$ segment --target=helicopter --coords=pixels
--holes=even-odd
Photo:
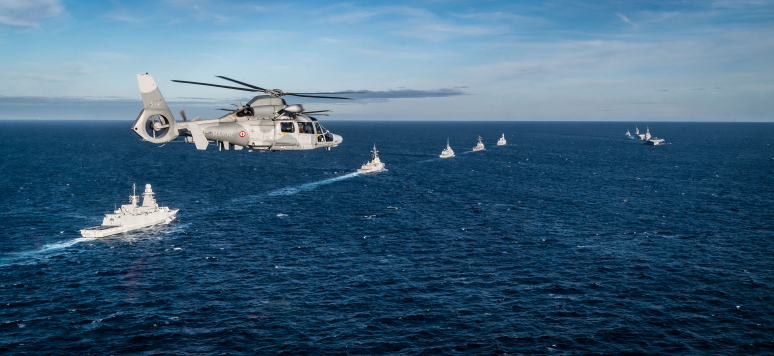
[[[211,141],[218,145],[219,151],[232,149],[241,150],[246,147],[250,153],[255,150],[264,151],[277,151],[308,150],[322,148],[330,149],[342,143],[343,138],[326,130],[316,118],[307,114],[327,112],[330,110],[306,111],[304,105],[298,104],[288,105],[282,97],[286,95],[305,97],[335,99],[350,99],[345,97],[322,96],[318,94],[350,94],[359,92],[313,93],[291,93],[276,89],[269,90],[222,76],[217,77],[245,86],[235,87],[204,83],[174,80],[176,82],[209,86],[253,92],[261,92],[265,94],[256,96],[244,105],[240,101],[234,109],[218,109],[230,112],[219,118],[204,120],[197,118],[188,122],[184,110],[179,111],[183,122],[176,121],[173,116],[152,76],[148,73],[136,75],[137,77],[144,106],[131,129],[144,140],[153,143],[164,144],[183,136],[186,143],[194,144],[197,150],[206,150]]]

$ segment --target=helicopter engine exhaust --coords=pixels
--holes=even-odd
[[[147,141],[154,143],[165,143],[173,140],[177,138],[179,134],[175,120],[152,76],[147,74],[138,74],[137,77],[144,106],[144,108],[138,116],[132,128],[134,132]]]

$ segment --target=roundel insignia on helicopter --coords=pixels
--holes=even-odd
[[[239,133],[239,137],[244,137],[246,136],[246,132],[244,131],[240,131]]]

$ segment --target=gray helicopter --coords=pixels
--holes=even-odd
[[[281,97],[287,95],[306,97],[336,99],[350,99],[341,97],[321,96],[317,94],[345,94],[343,93],[291,93],[276,89],[269,90],[220,76],[220,78],[245,86],[246,88],[234,87],[204,83],[173,80],[175,82],[202,85],[254,92],[262,92],[268,95],[257,95],[244,105],[240,102],[235,109],[222,109],[230,112],[217,119],[187,121],[184,110],[180,111],[183,121],[179,122],[175,120],[152,76],[146,73],[137,75],[144,107],[138,116],[132,130],[146,141],[164,144],[184,135],[184,142],[193,143],[198,150],[206,150],[210,142],[216,142],[220,150],[229,150],[232,145],[235,151],[246,147],[249,151],[258,150],[278,151],[305,150],[336,147],[343,141],[342,137],[331,133],[323,127],[317,119],[306,114],[325,112],[329,110],[306,112],[304,106],[299,104],[289,105]],[[348,94],[357,92],[344,92]]]

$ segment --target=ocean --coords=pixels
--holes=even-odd
[[[774,191],[774,123],[476,122],[360,122],[323,120],[324,126],[345,139],[337,149],[297,152],[197,151],[193,145],[177,142],[162,146],[140,141],[128,121],[0,121],[0,353],[9,355],[116,354],[157,355],[351,354],[440,355],[495,354],[642,354],[725,355],[774,353]],[[78,230],[96,225],[117,205],[128,203],[132,185],[152,184],[158,203],[180,211],[173,223],[101,239],[82,238]],[[664,146],[646,146],[623,135],[637,126],[667,140]],[[359,175],[355,170],[368,161],[374,143],[388,172]],[[449,139],[455,158],[437,158]],[[470,152],[480,134],[487,150]],[[494,145],[502,133],[509,144]]]

